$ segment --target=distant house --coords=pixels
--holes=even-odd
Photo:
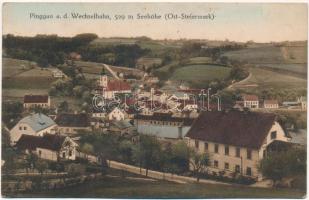
[[[301,105],[301,109],[303,110],[307,110],[307,98],[302,96],[303,97],[300,97],[298,101],[299,101]]]
[[[137,128],[138,133],[155,136],[159,138],[166,139],[181,139],[186,135],[192,124],[194,120],[193,118],[175,117],[173,117],[171,113],[155,113],[152,115],[136,115],[134,124]]]
[[[79,60],[83,57],[81,55],[75,52],[71,52],[69,55],[69,58],[73,60]]]
[[[244,95],[242,96],[243,102],[244,107],[252,109],[255,109],[259,108],[259,100],[257,96],[255,95]]]
[[[235,111],[221,112],[214,111],[212,112],[204,112],[200,114],[186,135],[187,142],[189,146],[194,148],[201,153],[207,152],[210,156],[211,166],[207,168],[212,172],[217,174],[221,173],[225,176],[232,176],[236,174],[247,176],[253,178],[261,179],[262,177],[257,168],[259,161],[265,156],[267,146],[273,142],[278,140],[283,141],[289,141],[289,137],[277,121],[275,115],[270,113],[250,112]]]
[[[264,100],[264,108],[269,109],[278,109],[279,107],[278,101],[276,100]]]
[[[107,76],[104,74],[105,75],[101,75],[99,81],[99,86],[102,88],[103,92],[102,90],[103,97],[107,99],[111,99],[115,97],[116,94],[130,94],[131,92],[131,88],[130,84],[124,81],[120,80],[109,80]]]
[[[49,117],[43,114],[38,113],[22,118],[10,131],[11,144],[15,144],[19,139],[22,135],[42,136],[43,134],[48,133],[55,133],[57,129],[57,124]]]
[[[56,68],[52,69],[51,69],[53,76],[53,77],[57,78],[61,78],[65,77],[65,74],[60,70]]]
[[[62,134],[76,134],[78,130],[91,130],[91,127],[90,120],[87,114],[85,113],[76,114],[70,113],[63,113],[58,115],[57,114],[55,121],[57,123],[59,131]]]
[[[105,118],[106,116],[106,112],[104,111],[100,111],[94,110],[92,113],[92,117],[95,118]]]
[[[24,99],[23,107],[27,109],[28,108],[40,107],[45,108],[49,108],[50,106],[50,97],[47,95],[26,95],[25,94]]]
[[[16,144],[16,147],[20,150],[24,151],[27,153],[33,153],[35,154],[40,158],[54,161],[58,161],[60,159],[75,160],[75,156],[76,148],[78,145],[69,137],[60,135],[52,134],[44,134],[43,136],[23,135],[21,137]]]
[[[107,114],[108,121],[109,120],[114,120],[118,121],[126,119],[125,118],[125,116],[126,114],[124,110],[120,109],[117,107],[115,107],[112,111]]]
[[[127,120],[122,120],[120,121],[115,121],[111,122],[110,128],[109,128],[111,132],[116,133],[121,135],[130,134],[133,132],[134,128],[134,126]]]

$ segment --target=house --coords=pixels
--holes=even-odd
[[[264,100],[264,108],[269,109],[278,109],[279,107],[278,101],[276,100]]]
[[[131,88],[130,84],[124,81],[120,80],[109,80],[107,76],[108,75],[103,74],[102,76],[101,74],[99,81],[99,85],[102,89],[102,93],[104,98],[106,99],[110,99],[114,98],[116,94],[130,94],[131,92]]]
[[[301,105],[301,109],[303,110],[307,110],[307,98],[302,96],[303,97],[301,97],[297,100],[299,101]]]
[[[81,55],[75,52],[71,52],[69,55],[69,58],[73,60],[79,60],[83,57]]]
[[[23,135],[41,136],[46,133],[55,133],[57,129],[57,124],[49,117],[45,115],[40,113],[35,113],[37,114],[32,114],[22,119],[10,130],[10,134],[11,144],[14,145],[20,138]]]
[[[65,77],[65,74],[60,70],[56,68],[55,68],[51,69],[54,79],[55,78],[61,78]]]
[[[26,135],[22,135],[21,137],[16,144],[16,147],[20,150],[24,151],[27,153],[34,153],[40,158],[48,160],[57,161],[60,159],[75,160],[76,156],[75,157],[76,148],[78,145],[69,137],[56,134],[45,134],[42,136]]]
[[[90,120],[87,114],[85,113],[74,114],[72,113],[64,113],[57,115],[55,121],[57,123],[58,127],[59,133],[64,134],[76,134],[78,130],[90,131],[91,129]]]
[[[27,109],[28,108],[40,107],[45,108],[49,108],[50,106],[50,97],[47,95],[26,95],[25,94],[24,99],[23,107]]]
[[[105,111],[93,110],[92,115],[93,118],[105,118],[106,116],[106,112]]]
[[[125,111],[117,107],[115,107],[112,111],[107,114],[108,121],[109,120],[114,120],[118,121],[123,120],[125,119],[125,115],[126,115]]]
[[[259,108],[259,100],[257,96],[255,95],[243,95],[242,98],[244,107],[252,109],[256,109]]]
[[[186,134],[194,120],[193,118],[183,117],[176,117],[172,116],[172,113],[153,113],[153,115],[136,115],[134,125],[136,126],[138,133],[155,136],[159,138],[166,139],[182,139]]]
[[[111,132],[116,133],[122,135],[130,134],[133,133],[134,129],[135,129],[133,125],[127,120],[123,120],[119,121],[115,121],[111,122],[111,125],[109,129]]]
[[[237,111],[233,110],[233,111],[220,112],[216,111],[210,112],[202,112],[192,125],[186,136],[187,144],[191,147],[195,148],[199,153],[208,153],[210,156],[210,160],[211,166],[207,169],[212,173],[219,174],[224,174],[224,176],[242,175],[260,180],[262,177],[257,168],[258,163],[265,155],[266,149],[268,145],[277,140],[289,142],[289,137],[277,121],[275,115],[271,113],[247,112]]]

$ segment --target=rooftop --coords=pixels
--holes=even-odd
[[[48,103],[48,95],[25,95],[24,98],[24,103]]]
[[[274,114],[269,113],[247,112],[236,111],[232,110],[234,111],[222,112],[215,111],[211,112],[202,112],[199,116],[194,122],[192,126],[187,135],[189,138],[217,143],[230,145],[242,147],[258,149],[262,144],[270,129],[275,121],[276,117]]]
[[[58,125],[64,127],[86,127],[90,126],[90,121],[88,115],[85,113],[76,114],[68,113],[58,114],[55,120]]]
[[[36,113],[28,116],[20,120],[19,123],[25,123],[29,125],[33,130],[37,132],[45,129],[51,126],[55,125],[55,122],[49,117],[45,115],[40,113]]]

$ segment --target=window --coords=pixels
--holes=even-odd
[[[39,156],[40,158],[42,153],[41,150],[39,150]]]
[[[235,171],[236,173],[240,173],[240,165],[235,165]]]
[[[208,151],[208,143],[206,141],[204,144],[204,151]]]
[[[228,170],[229,168],[229,163],[225,163],[225,169]]]
[[[219,163],[218,162],[217,160],[214,160],[214,167],[217,168],[218,168]]]
[[[198,150],[199,146],[199,141],[197,140],[195,140],[195,148],[197,148]]]
[[[249,167],[247,167],[246,171],[246,175],[251,176],[252,174],[251,168]]]
[[[252,157],[252,151],[249,149],[247,149],[247,159],[250,159],[251,161]]]
[[[215,144],[214,149],[215,153],[218,153],[219,151],[219,145],[217,144]]]
[[[236,157],[240,157],[240,148],[238,147],[236,147]]]
[[[65,158],[65,152],[63,152],[62,157]]]
[[[19,130],[22,130],[22,127],[20,125]]]
[[[27,127],[24,127],[24,130],[27,130]]]
[[[278,132],[274,131],[272,132],[271,133],[271,139],[276,139],[276,135],[278,135],[276,133]]]
[[[72,156],[72,150],[69,151],[69,156]]]
[[[229,155],[229,146],[225,146],[225,155]]]

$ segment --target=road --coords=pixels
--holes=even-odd
[[[112,74],[115,79],[120,80],[120,79],[117,75],[117,73],[116,73],[107,65],[106,64],[102,64],[105,68],[106,69]]]

